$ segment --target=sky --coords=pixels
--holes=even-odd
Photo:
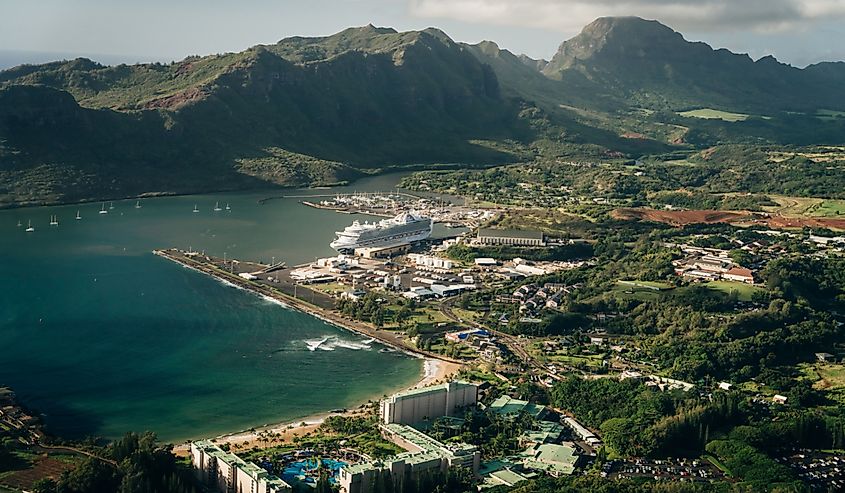
[[[26,62],[32,63],[84,55],[105,63],[182,60],[185,56],[240,51],[253,45],[273,43],[288,36],[326,36],[348,27],[371,24],[405,30],[439,27],[457,41],[472,42],[492,39],[501,47],[537,58],[551,58],[560,43],[578,33],[584,25],[603,15],[633,15],[658,20],[682,33],[689,40],[704,41],[713,46],[751,55],[755,59],[771,54],[783,62],[802,67],[820,61],[845,60],[845,0],[301,0],[0,0],[0,67]]]

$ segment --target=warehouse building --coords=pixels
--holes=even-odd
[[[483,245],[502,245],[525,246],[546,246],[545,236],[541,231],[529,230],[501,229],[480,228],[477,233],[476,243]]]

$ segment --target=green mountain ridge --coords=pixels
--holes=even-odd
[[[188,58],[175,63],[105,66],[86,59],[21,66],[0,72],[0,206],[92,200],[164,193],[188,193],[274,185],[303,186],[349,181],[363,174],[429,163],[497,164],[576,155],[636,157],[691,146],[705,147],[720,142],[842,142],[845,126],[841,118],[815,119],[817,109],[839,110],[845,103],[834,97],[845,79],[845,63],[818,64],[801,70],[767,59],[757,60],[688,41],[665,25],[636,18],[602,18],[586,27],[581,34],[563,43],[551,62],[516,55],[488,41],[473,45],[457,43],[438,29],[404,32],[367,25],[324,37],[293,37],[240,52]],[[699,106],[771,114],[788,111],[800,114],[770,121],[758,118],[732,124],[683,117],[675,112]]]
[[[800,69],[779,62],[770,55],[755,61],[745,54],[736,54],[724,49],[712,49],[707,43],[686,41],[681,34],[656,21],[632,17],[598,18],[578,35],[562,43],[554,57],[543,69],[545,76],[565,82],[574,78],[580,83],[582,78],[612,91],[618,98],[629,99],[645,107],[677,110],[700,106],[720,106],[752,112],[791,111],[806,111],[822,107],[837,109],[845,108],[845,101],[841,96],[842,87],[830,84],[833,72],[843,72],[823,65],[815,68]]]

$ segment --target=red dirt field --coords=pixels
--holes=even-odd
[[[27,491],[32,489],[33,483],[39,479],[46,478],[58,479],[62,472],[73,469],[74,465],[45,455],[37,459],[31,468],[15,472],[2,479],[2,483],[16,489]]]
[[[694,210],[675,211],[669,210],[659,210],[643,208],[620,208],[612,212],[613,218],[625,220],[637,220],[657,222],[678,226],[700,223],[712,224],[719,223],[725,223],[746,226],[755,225],[778,229],[799,229],[804,227],[823,228],[845,230],[845,219],[801,217],[787,217],[758,212],[740,211]]]

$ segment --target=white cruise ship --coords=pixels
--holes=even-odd
[[[372,223],[367,222],[361,223],[357,220],[343,230],[336,233],[337,238],[329,244],[335,250],[341,253],[351,252],[358,248],[384,248],[401,245],[423,240],[429,237],[432,232],[433,222],[431,218],[422,216],[412,213],[402,213],[393,218],[387,219]]]

